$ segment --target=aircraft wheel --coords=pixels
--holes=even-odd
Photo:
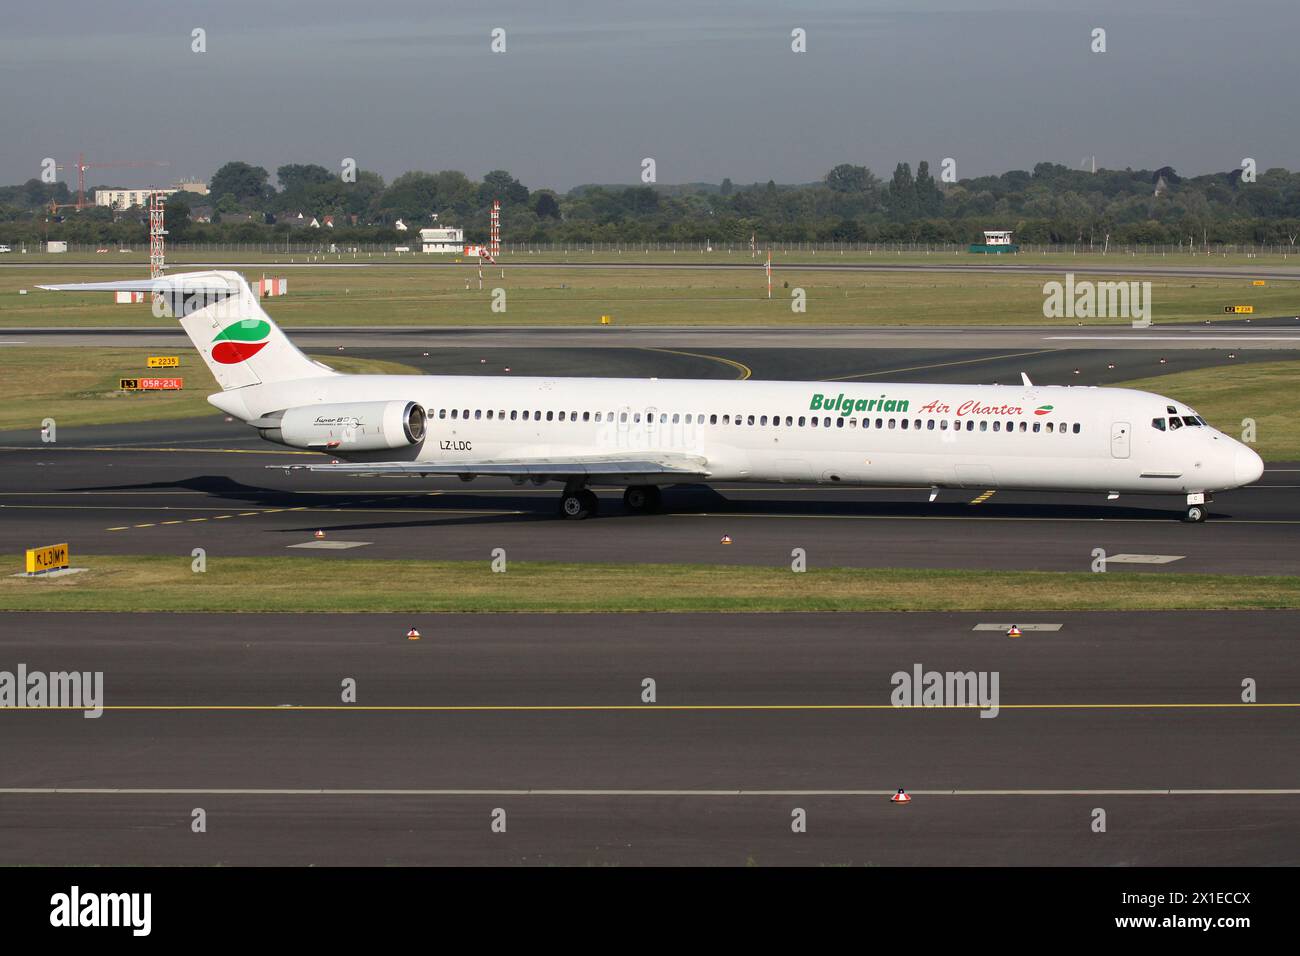
[[[1191,523],[1197,523],[1204,522],[1207,516],[1204,506],[1198,505],[1191,505],[1187,507],[1184,521]]]
[[[598,506],[598,500],[594,494],[588,490],[582,489],[574,492],[566,492],[562,497],[560,503],[560,513],[562,517],[571,520],[582,520],[596,513]]]
[[[641,486],[630,486],[625,490],[623,498],[625,507],[630,511],[636,513],[649,513],[658,511],[661,504],[661,495],[659,489],[651,484]]]

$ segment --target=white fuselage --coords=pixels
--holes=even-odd
[[[240,388],[211,397],[215,405],[247,419],[290,407],[328,403],[388,400],[416,401],[427,410],[427,434],[419,445],[380,454],[339,456],[352,460],[462,461],[620,454],[685,454],[702,458],[709,481],[804,482],[1170,494],[1210,492],[1249,484],[1262,474],[1262,461],[1250,448],[1200,422],[1192,408],[1154,393],[1114,388],[633,379],[356,375],[334,375]]]

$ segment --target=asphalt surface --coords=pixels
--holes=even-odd
[[[1300,863],[1298,720],[1300,697],[1300,661],[1293,652],[1295,612],[1135,614],[1030,614],[1021,621],[1063,625],[1014,639],[974,626],[999,620],[991,614],[507,616],[5,614],[3,668],[103,671],[105,711],[96,721],[75,712],[0,711],[9,745],[0,767],[0,864],[972,864],[1207,865]],[[1000,713],[986,720],[974,709],[892,708],[893,673],[925,670],[998,672]],[[1258,680],[1259,703],[1239,702],[1245,678]],[[901,786],[914,794],[911,806],[893,806],[887,796]],[[344,678],[356,681],[356,704],[339,702]],[[807,811],[807,833],[790,831],[794,808]],[[206,810],[207,833],[190,831],[195,807]],[[1107,811],[1106,833],[1090,829],[1097,807]],[[506,833],[490,831],[495,808],[506,813]],[[644,678],[656,681],[655,703],[641,701]]]
[[[345,326],[317,327],[285,326],[296,345],[308,350],[367,349],[405,349],[418,355],[427,350],[483,349],[500,356],[504,350],[578,349],[753,350],[869,350],[897,354],[907,350],[925,350],[933,363],[953,354],[986,350],[986,354],[1020,351],[1027,357],[1048,351],[1155,352],[1154,360],[1188,350],[1207,350],[1226,354],[1260,350],[1288,352],[1300,348],[1300,316],[1288,315],[1227,322],[1214,321],[1186,326],[1158,325],[1142,328],[1064,323],[1052,326],[864,327],[741,327],[499,326],[495,327]],[[187,348],[189,339],[175,326],[50,329],[14,328],[0,330],[0,346]]]

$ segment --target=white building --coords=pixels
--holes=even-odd
[[[123,210],[136,206],[147,206],[151,192],[162,192],[166,198],[180,190],[173,188],[157,189],[138,188],[134,189],[96,189],[94,195],[95,205],[116,210]]]
[[[1008,246],[1012,245],[1012,230],[983,230],[984,242],[985,246]]]
[[[209,189],[205,184],[192,182],[182,182],[176,187],[153,189],[146,188],[116,189],[97,189],[94,193],[94,202],[96,206],[106,207],[115,210],[123,210],[136,206],[147,207],[151,192],[161,192],[166,198],[180,191],[195,193],[201,195],[208,195]]]
[[[440,228],[425,228],[420,230],[420,236],[423,253],[448,253],[461,254],[463,247],[463,229],[448,227]]]

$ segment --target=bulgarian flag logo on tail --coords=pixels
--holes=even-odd
[[[228,326],[213,338],[212,359],[220,364],[236,364],[252,357],[262,350],[267,344],[271,328],[270,323],[264,320],[243,319]]]
[[[1049,404],[1047,405],[1039,406],[1034,410],[1034,414],[1038,416],[1046,415],[1052,412],[1055,406]]]

